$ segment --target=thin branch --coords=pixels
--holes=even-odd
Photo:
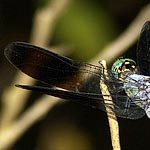
[[[95,64],[96,64],[101,60],[103,59],[106,60],[107,64],[109,63],[116,58],[122,54],[130,47],[136,42],[140,34],[140,32],[144,23],[149,20],[150,20],[150,4],[149,4],[145,6],[138,15],[132,22],[128,27],[118,38],[103,49],[102,52],[98,53],[96,57],[90,61],[90,63]]]
[[[110,126],[110,134],[111,134],[112,147],[113,147],[113,150],[121,150],[121,146],[120,146],[120,139],[119,139],[119,126],[117,121],[117,118],[114,112],[113,112],[113,108],[111,109],[109,107],[105,107],[106,108],[107,116],[108,116],[109,127]],[[105,95],[111,95],[106,84],[104,82],[103,80],[100,80],[100,87],[103,96],[104,95],[103,98],[104,99],[104,103],[108,103],[109,100],[109,103],[113,107],[114,105],[113,105],[113,101],[111,96],[108,97],[108,96],[105,96]],[[102,64],[105,70],[104,75],[107,76],[108,73],[107,73],[107,66],[106,66],[106,61],[103,60],[103,61],[101,61],[101,63]],[[105,102],[106,99],[108,100],[107,102]],[[111,116],[110,116],[111,113]]]
[[[31,36],[31,40],[30,40],[32,44],[38,45],[44,47],[48,45],[52,37],[54,30],[56,24],[59,19],[64,13],[67,9],[71,0],[53,0],[49,2],[49,4],[45,7],[47,8],[42,9],[38,9],[35,14],[32,33]]]
[[[19,139],[21,135],[31,127],[34,123],[38,121],[45,116],[48,111],[55,105],[57,105],[55,104],[61,101],[57,98],[49,96],[45,95],[47,96],[44,96],[38,100],[37,101],[34,105],[25,112],[16,122],[12,122],[10,126],[1,131],[0,136],[0,150],[3,150],[8,149]],[[22,91],[24,91],[23,89]],[[21,102],[21,99],[20,100]]]

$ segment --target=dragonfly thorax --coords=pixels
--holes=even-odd
[[[148,76],[141,75],[135,74],[131,74],[133,75],[130,75],[125,79],[124,84],[124,89],[126,93],[132,100],[135,104],[145,110],[148,117],[150,118],[150,77]]]

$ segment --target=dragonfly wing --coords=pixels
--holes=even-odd
[[[119,94],[119,93],[115,95],[112,95],[112,97],[115,109],[114,110],[116,111],[114,111],[117,116],[120,117],[130,119],[137,119],[142,118],[145,114],[145,113],[144,109],[143,109],[135,104],[127,95],[126,97],[126,93],[123,91]],[[140,103],[140,100],[139,101]]]
[[[100,76],[102,75],[103,66],[97,66],[90,64],[78,62],[63,56],[57,54],[50,51],[27,43],[21,42],[13,42],[7,46],[4,53],[7,58],[13,65],[26,74],[38,80],[42,81],[51,85],[57,85],[61,83],[63,83],[62,84],[58,86],[69,90],[73,90],[75,91],[80,89],[85,81],[86,81],[85,77],[92,75],[96,82],[100,80]],[[93,86],[91,89],[94,88]]]
[[[100,94],[100,92],[99,83],[102,77],[105,80],[106,84],[112,85],[110,89],[111,90],[113,91],[119,87],[117,86],[123,86],[114,78],[109,70],[107,70],[109,76],[105,77],[104,76],[104,68],[101,64],[98,66],[82,62],[75,61],[66,57],[57,54],[50,51],[27,43],[21,42],[13,42],[6,47],[5,51],[5,55],[7,58],[13,65],[26,74],[38,80],[42,81],[51,85],[57,86],[68,90],[75,91],[80,91],[90,93],[95,93]]]
[[[57,83],[60,88],[48,87],[26,86],[18,86],[25,89],[34,90],[48,94],[53,96],[62,98],[66,99],[96,108],[100,109],[105,111],[105,106],[113,109],[117,116],[132,119],[136,119],[140,118],[144,114],[143,110],[134,104],[131,109],[130,107],[131,101],[127,95],[123,95],[118,93],[116,89],[120,89],[123,91],[122,87],[123,83],[118,81],[114,78],[108,69],[108,74],[105,78],[103,65],[97,66],[90,64],[78,62],[73,60],[66,57],[61,56],[52,52],[36,46],[21,42],[15,42],[8,45],[5,50],[5,55],[12,64],[23,72],[32,77],[39,80],[49,84],[57,86]],[[106,98],[106,103],[104,106],[103,97],[101,94],[99,82],[103,78],[105,82],[108,86],[113,97],[114,105],[109,105],[109,99]],[[70,77],[74,79],[69,81]],[[62,84],[58,84],[61,82],[63,82]],[[111,97],[108,94],[107,97]]]
[[[149,76],[150,74],[150,21],[147,21],[143,26],[140,36],[137,48],[137,61],[139,68],[140,74]]]
[[[46,94],[51,95],[55,97],[64,98],[62,99],[70,100],[74,102],[79,103],[83,105],[89,106],[93,108],[97,108],[102,110],[104,111],[105,109],[104,104],[102,100],[103,99],[102,95],[98,94],[94,94],[82,92],[78,92],[70,91],[60,88],[56,87],[50,87],[36,86],[20,85],[17,84],[16,86],[20,88],[27,89],[27,90],[31,90],[39,92]]]
[[[118,117],[120,117],[130,119],[138,119],[144,116],[145,114],[144,110],[139,107],[132,102],[127,96],[117,95],[112,96],[113,100],[113,105],[111,104],[109,99],[110,95],[105,96],[105,104],[104,101],[103,96],[100,94],[88,93],[82,92],[78,92],[70,91],[62,89],[55,87],[45,87],[37,86],[19,85],[15,85],[18,87],[25,89],[32,90],[44,93],[50,95],[68,100],[70,100],[77,103],[94,108],[99,109],[106,112],[106,108],[104,107],[107,107],[113,110]],[[110,115],[112,114],[109,111]]]

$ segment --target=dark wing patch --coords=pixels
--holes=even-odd
[[[137,49],[137,63],[139,67],[140,74],[148,76],[150,76],[150,21],[147,21],[143,26],[143,28],[142,28],[138,44]]]
[[[76,91],[83,87],[83,85],[86,80],[85,78],[92,76],[95,80],[95,82],[101,78],[103,67],[101,66],[97,66],[90,64],[78,62],[63,56],[57,54],[39,47],[31,45],[27,43],[19,42],[14,42],[10,44],[5,48],[5,55],[7,58],[13,65],[26,74],[38,80],[46,83],[50,85],[58,85],[59,83],[59,87],[60,87],[70,90]]]

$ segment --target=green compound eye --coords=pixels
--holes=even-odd
[[[127,58],[120,58],[116,60],[112,66],[111,71],[114,77],[118,79],[118,80],[122,80],[121,74],[125,71],[127,70],[128,71],[132,71],[133,72],[136,68],[136,62],[134,60]]]

